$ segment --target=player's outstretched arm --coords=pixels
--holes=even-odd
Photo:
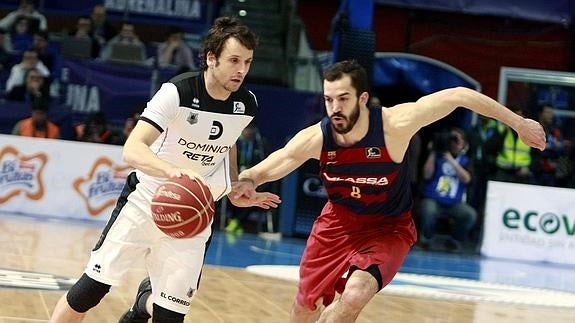
[[[251,198],[259,185],[283,178],[311,158],[319,159],[323,140],[320,124],[318,123],[302,130],[295,135],[284,147],[272,153],[261,162],[249,169],[242,171],[239,175],[238,182],[234,183],[233,194],[237,197],[245,196]]]
[[[463,107],[471,110],[477,113],[500,121],[506,124],[516,131],[524,142],[535,148],[542,150],[544,149],[546,140],[544,131],[541,125],[534,120],[523,118],[491,98],[476,91],[462,87],[457,87],[439,91],[421,98],[416,102],[400,104],[388,109],[384,109],[384,114],[386,114],[389,122],[397,131],[411,138],[419,129],[448,115],[458,107]]]
[[[311,158],[319,159],[323,140],[320,124],[318,123],[300,131],[283,147],[272,153],[266,158],[255,166],[240,173],[239,179],[244,180],[248,179],[254,182],[256,187],[262,184],[283,178]]]

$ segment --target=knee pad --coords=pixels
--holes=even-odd
[[[185,314],[178,313],[164,308],[154,303],[153,306],[153,323],[183,323]]]
[[[111,286],[109,285],[98,282],[84,274],[83,274],[77,282],[70,289],[67,294],[67,301],[70,307],[76,311],[76,312],[83,313],[96,306],[109,291]]]

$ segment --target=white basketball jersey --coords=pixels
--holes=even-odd
[[[162,133],[149,148],[161,159],[182,168],[191,169],[205,177],[215,200],[220,199],[231,190],[231,181],[229,171],[229,151],[241,134],[242,130],[249,124],[254,117],[257,109],[257,103],[254,94],[242,87],[231,94],[227,100],[223,101],[211,98],[206,91],[203,73],[191,72],[182,74],[162,85],[160,89],[148,103],[146,108],[142,114],[140,120],[149,123],[158,129]],[[137,175],[142,187],[149,193],[153,193],[157,187],[164,179],[148,175],[138,170]]]

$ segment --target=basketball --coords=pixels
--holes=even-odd
[[[183,239],[190,238],[203,231],[211,222],[213,218],[215,210],[214,200],[207,186],[200,181],[191,178],[186,175],[176,177],[172,177],[158,187],[152,199],[151,206],[151,210],[154,221],[159,229],[169,236],[175,238]]]

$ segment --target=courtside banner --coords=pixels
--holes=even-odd
[[[488,181],[488,186],[481,252],[484,256],[534,261],[545,261],[564,264],[575,264],[575,190],[571,189]]]
[[[131,170],[121,159],[122,146],[109,145],[6,135],[0,135],[0,210],[4,211],[52,217],[87,219],[101,221],[107,220],[124,185],[125,180]]]

